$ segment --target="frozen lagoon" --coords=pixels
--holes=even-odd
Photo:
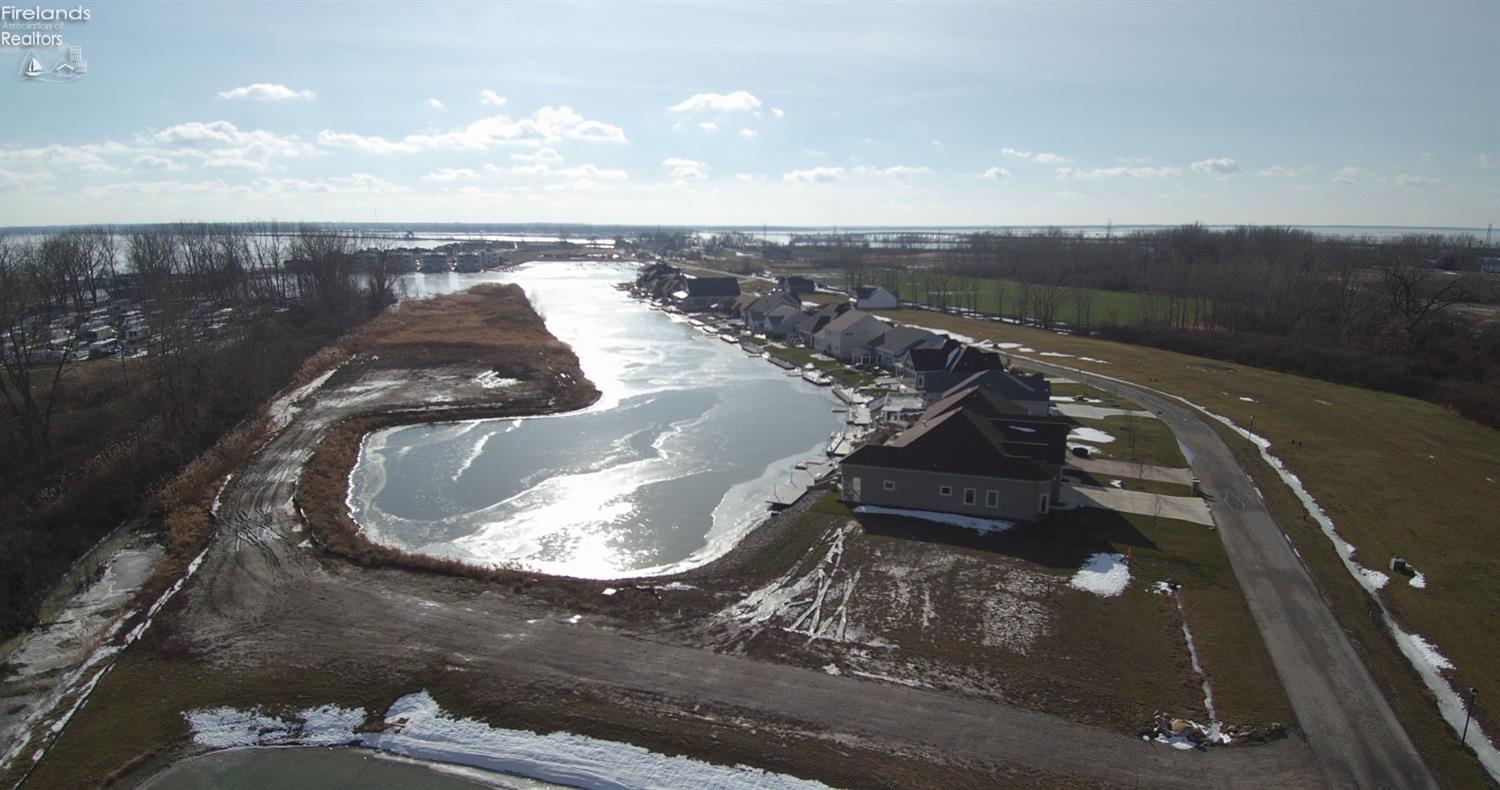
[[[408,550],[484,564],[513,564],[543,572],[598,578],[652,575],[697,566],[725,553],[764,516],[774,484],[787,479],[797,461],[820,456],[828,435],[843,423],[827,393],[671,316],[648,308],[611,286],[634,277],[634,267],[544,262],[481,278],[422,278],[413,285],[452,291],[483,281],[517,282],[524,288],[552,333],[572,347],[585,373],[603,394],[598,405],[579,413],[545,417],[415,425],[379,431],[368,437],[350,482],[350,512],[372,540]]]

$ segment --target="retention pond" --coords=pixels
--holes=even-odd
[[[417,295],[465,288],[482,280],[520,283],[554,335],[574,348],[585,373],[603,394],[599,403],[586,411],[547,417],[423,424],[379,430],[367,438],[351,478],[348,503],[354,519],[372,540],[407,550],[484,564],[510,564],[543,572],[598,578],[654,575],[688,569],[723,555],[765,516],[774,485],[787,481],[798,461],[820,457],[828,437],[843,422],[828,393],[690,325],[680,317],[653,310],[612,286],[635,275],[632,267],[576,263],[536,263],[506,273],[470,278],[420,276],[408,285]]]

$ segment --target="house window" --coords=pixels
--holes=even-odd
[[[988,508],[995,509],[999,507],[999,492],[995,490],[988,490],[986,497],[986,505]]]
[[[1045,514],[1049,512],[1049,494],[1042,494],[1040,498],[1040,502],[1039,513]]]
[[[939,492],[941,496],[952,496],[953,492],[953,488],[947,485],[943,485],[939,487]]]
[[[976,501],[976,490],[972,488],[965,488],[964,491],[963,503],[966,505],[974,505]]]
[[[895,491],[896,487],[895,481],[891,480],[883,480],[883,490],[888,491]]]
[[[919,389],[925,386],[925,376],[920,374],[916,376],[916,384]]]

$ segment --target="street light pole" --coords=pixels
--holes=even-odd
[[[1469,693],[1468,705],[1466,707],[1466,715],[1461,742],[1466,743],[1467,732],[1472,713],[1472,709],[1475,699],[1479,693],[1477,688],[1472,687],[1468,689]]]

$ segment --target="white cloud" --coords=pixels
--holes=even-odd
[[[719,128],[716,123],[709,121],[705,122],[698,123],[699,128],[705,131],[715,131]]]
[[[1094,179],[1101,178],[1157,178],[1178,175],[1183,172],[1181,167],[1165,166],[1160,167],[1152,166],[1118,166],[1107,168],[1097,168],[1086,170],[1068,167],[1057,168],[1056,173],[1057,177],[1062,178]]]
[[[771,112],[776,118],[781,119],[785,117],[784,111],[780,108],[771,108]]]
[[[432,109],[441,110],[445,110],[446,106],[442,101],[434,97],[435,98],[428,98],[426,101],[427,106]]]
[[[479,176],[474,170],[465,168],[461,169],[444,168],[433,172],[423,177],[424,180],[436,182],[450,182],[464,180],[474,180]]]
[[[551,161],[557,161],[563,158],[555,149],[543,147],[530,152],[515,152],[510,154],[511,159],[517,161],[542,162]]]
[[[319,133],[318,142],[324,146],[354,149],[366,153],[376,154],[413,153],[421,150],[420,146],[408,142],[392,141],[376,136],[365,136],[352,133],[344,133],[324,130]]]
[[[502,107],[507,103],[506,97],[499,95],[494,91],[489,89],[485,89],[478,92],[480,99],[480,103],[487,106]]]
[[[944,144],[941,140],[937,139],[930,140],[930,145],[937,149],[941,150],[944,148]]]
[[[1033,161],[1040,164],[1050,165],[1065,164],[1071,162],[1070,158],[1055,153],[1045,152],[1034,153],[1028,150],[1022,150],[1010,147],[1006,147],[1001,149],[1001,155],[1006,158]]]
[[[783,174],[783,180],[790,182],[813,183],[823,183],[837,180],[846,176],[845,168],[834,166],[821,166],[808,169],[790,171]]]
[[[672,178],[681,180],[690,179],[703,179],[707,177],[707,165],[701,162],[688,159],[674,157],[663,160],[661,164],[670,169]]]
[[[861,175],[889,176],[896,177],[931,174],[931,168],[923,166],[894,165],[886,168],[860,166],[855,169],[855,173]]]
[[[1369,177],[1371,173],[1363,168],[1351,165],[1343,167],[1334,174],[1330,180],[1337,183],[1351,184],[1362,178]]]
[[[1308,166],[1289,166],[1274,164],[1258,171],[1258,175],[1263,177],[1278,178],[1294,178],[1302,176],[1309,172],[1311,168]]]
[[[1241,171],[1241,166],[1236,160],[1225,157],[1213,158],[1193,162],[1190,166],[1193,172],[1217,175],[1232,175]]]
[[[298,91],[281,84],[263,83],[255,83],[249,85],[237,87],[217,93],[220,97],[231,100],[246,99],[257,101],[269,102],[295,100],[313,100],[317,95],[311,90]]]
[[[728,94],[710,93],[698,93],[679,103],[667,108],[670,112],[700,112],[727,113],[753,111],[762,107],[762,101],[747,91],[740,90]],[[773,109],[773,113],[781,117],[780,111]]]
[[[293,135],[282,135],[263,130],[242,130],[227,121],[182,123],[157,132],[149,138],[156,143],[169,146],[173,154],[200,157],[206,167],[235,167],[258,170],[265,170],[273,159],[313,155],[317,153],[316,147]]]
[[[169,172],[176,172],[185,169],[183,165],[169,158],[150,154],[144,154],[134,158],[133,163],[139,167],[146,169],[161,170]]]
[[[1002,167],[994,166],[982,172],[979,177],[994,180],[999,180],[1009,178],[1011,174],[1008,170]]]
[[[741,137],[747,139],[754,139],[758,134],[755,129],[743,128],[736,133]]]
[[[1442,179],[1401,173],[1394,176],[1391,181],[1396,185],[1405,188],[1424,189],[1440,188],[1447,186],[1447,182]]]
[[[556,171],[558,175],[568,179],[587,180],[623,180],[627,178],[627,172],[621,169],[602,169],[592,164],[585,164],[577,167],[564,169]]]
[[[761,177],[752,174],[736,172],[734,180],[744,182],[751,182],[761,180]]]
[[[552,171],[549,165],[538,163],[537,164],[525,165],[511,167],[509,171],[513,174],[519,175],[534,176],[549,175]]]
[[[62,168],[91,173],[104,173],[115,172],[119,169],[108,163],[103,156],[126,153],[131,149],[117,143],[70,146],[55,144],[42,147],[15,149],[0,149],[0,162],[16,165],[28,165],[36,167]]]
[[[480,119],[460,129],[444,133],[408,135],[404,142],[424,148],[474,150],[482,150],[501,145],[521,145],[534,146],[569,139],[591,142],[627,142],[624,132],[618,127],[598,121],[586,119],[572,108],[565,106],[544,106],[527,117],[515,119],[503,114]]]

